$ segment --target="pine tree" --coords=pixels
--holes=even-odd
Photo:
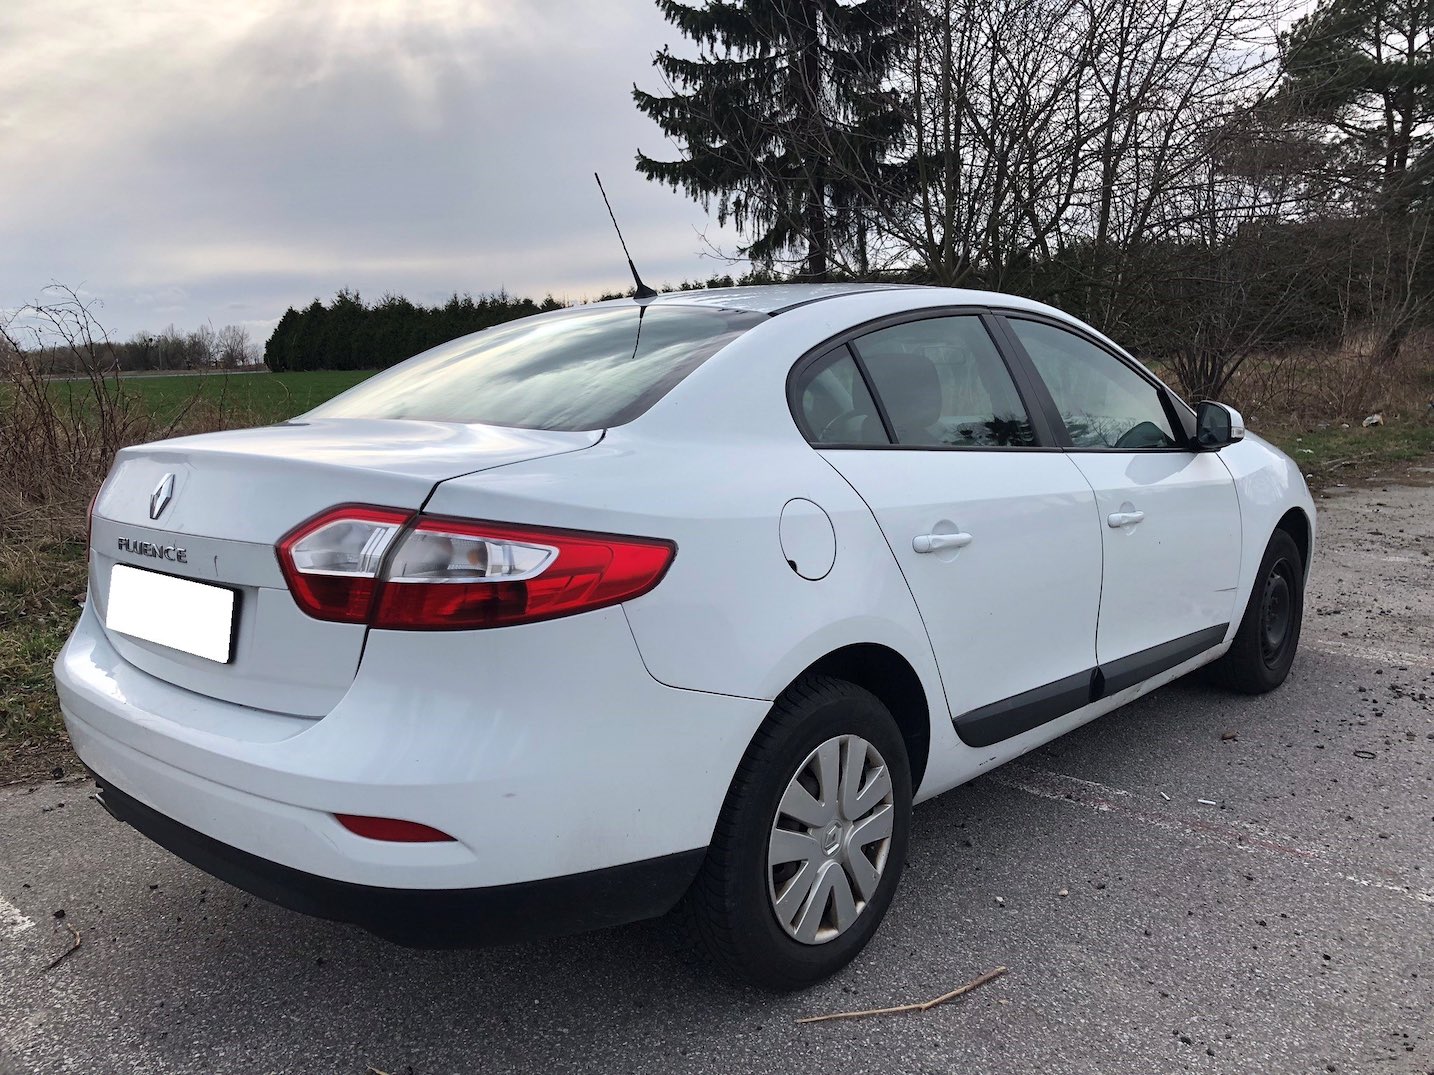
[[[293,338],[297,333],[301,314],[290,306],[281,317],[265,345],[264,362],[271,372],[284,372],[293,368],[291,364],[291,350]]]
[[[1324,0],[1282,36],[1283,79],[1279,99],[1295,116],[1333,128],[1344,151],[1354,185],[1373,195],[1387,209],[1400,211],[1434,191],[1434,0]]]
[[[665,19],[700,47],[697,59],[679,58],[666,47],[653,59],[672,93],[658,96],[633,88],[635,104],[684,149],[683,159],[663,162],[639,152],[636,166],[644,176],[680,190],[709,207],[715,200],[719,223],[733,222],[750,243],[741,252],[767,268],[784,253],[805,252],[803,275],[813,280],[827,277],[835,254],[849,255],[845,263],[864,267],[866,208],[881,190],[889,156],[903,137],[904,120],[887,79],[910,39],[909,0],[867,0],[848,4],[832,0],[655,0]]]

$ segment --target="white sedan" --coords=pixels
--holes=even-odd
[[[1189,406],[1113,342],[1056,309],[1004,294],[917,287],[790,284],[617,300],[524,319],[450,342],[376,376],[301,417],[275,426],[171,440],[121,451],[92,509],[88,603],[54,670],[67,729],[111,813],[210,873],[275,902],[417,945],[479,944],[612,925],[683,909],[719,968],[770,988],[799,988],[839,970],[873,937],[904,868],[912,804],[949,789],[1207,663],[1237,690],[1267,692],[1284,680],[1296,652],[1316,514],[1298,468],[1218,403]]]

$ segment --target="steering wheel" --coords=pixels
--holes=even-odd
[[[1147,420],[1136,424],[1119,437],[1113,447],[1133,449],[1170,446],[1170,440],[1166,433],[1156,424]]]
[[[818,443],[827,443],[827,434],[834,427],[841,423],[857,417],[870,417],[865,412],[854,408],[848,408],[823,426],[818,435]]]

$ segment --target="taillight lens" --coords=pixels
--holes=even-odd
[[[291,593],[301,608],[316,619],[363,624],[369,621],[383,558],[395,536],[411,519],[413,513],[361,505],[347,505],[333,508],[299,526],[278,543],[279,560]]]
[[[284,538],[277,550],[294,598],[306,612],[321,619],[369,623],[379,628],[406,630],[474,629],[512,625],[574,614],[629,600],[647,592],[660,581],[676,553],[670,541],[430,516],[413,519],[410,514],[383,508],[347,506],[323,513]]]
[[[466,629],[504,626],[578,613],[632,599],[656,586],[673,558],[676,546],[665,541],[425,516],[403,536],[393,555],[377,605],[374,626],[393,629]]]

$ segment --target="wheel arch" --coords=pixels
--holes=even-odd
[[[875,695],[891,712],[905,743],[911,768],[912,789],[918,789],[925,774],[930,754],[931,738],[931,707],[919,674],[902,654],[888,646],[877,643],[857,643],[843,646],[824,655],[806,667],[787,687],[806,676],[816,674],[841,679],[859,686]]]
[[[1288,533],[1299,551],[1304,575],[1308,580],[1311,563],[1312,540],[1313,536],[1310,520],[1301,508],[1295,507],[1285,512],[1276,525],[1275,529]]]

